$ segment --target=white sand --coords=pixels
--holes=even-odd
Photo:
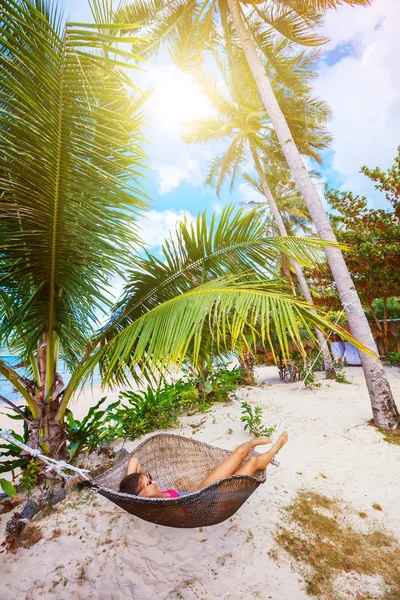
[[[275,558],[268,552],[278,550],[273,538],[282,515],[280,510],[301,488],[314,489],[332,497],[338,497],[367,513],[369,527],[375,520],[378,527],[385,527],[400,539],[400,498],[399,487],[400,447],[384,442],[380,433],[365,423],[372,417],[369,400],[360,368],[347,369],[346,373],[353,385],[323,382],[320,389],[296,391],[299,384],[281,384],[275,367],[258,368],[259,380],[274,384],[239,390],[235,401],[228,406],[216,405],[193,437],[226,448],[232,448],[250,438],[243,431],[240,421],[241,399],[262,406],[267,424],[281,422],[289,432],[290,440],[279,456],[280,468],[269,467],[267,483],[261,486],[230,521],[202,530],[176,530],[146,523],[126,513],[105,499],[87,491],[71,494],[56,513],[38,522],[45,537],[30,549],[20,549],[16,555],[0,554],[1,570],[0,599],[95,599],[103,600],[226,599],[301,600],[307,598],[303,580],[289,558],[279,549]],[[388,372],[395,396],[400,402],[400,369],[390,368]],[[189,423],[198,423],[204,415],[182,418],[183,426],[177,433],[193,435]],[[91,393],[79,399],[76,412],[79,417],[86,412]],[[359,583],[343,596],[338,590],[337,598],[356,598],[364,584]],[[379,584],[371,579],[370,591],[375,588],[379,598]],[[372,510],[372,503],[380,503],[383,512]],[[62,533],[57,539],[49,539],[56,528]],[[2,531],[9,515],[2,515],[0,526]],[[360,529],[366,523],[359,518]]]

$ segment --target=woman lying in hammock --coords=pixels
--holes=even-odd
[[[226,458],[213,470],[209,474],[199,485],[199,489],[203,488],[217,481],[233,475],[246,475],[253,476],[257,471],[265,469],[288,440],[288,436],[287,432],[282,432],[270,450],[263,454],[249,457],[247,461],[241,466],[241,464],[255,446],[268,444],[272,441],[266,437],[260,437],[242,444]],[[166,498],[178,498],[189,493],[180,491],[172,490],[161,491],[160,489],[149,473],[144,473],[138,460],[133,456],[129,462],[126,476],[120,483],[120,492],[136,495],[143,497]]]

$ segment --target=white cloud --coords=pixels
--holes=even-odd
[[[259,192],[247,183],[242,183],[238,185],[238,191],[241,198],[241,202],[248,204],[248,203],[255,202],[259,203],[261,202],[265,202],[266,200],[265,196]]]
[[[217,216],[221,215],[225,205],[222,203],[217,201],[212,204],[212,210],[216,215]]]
[[[152,166],[157,173],[158,191],[160,195],[164,195],[176,188],[183,182],[188,182],[194,185],[201,185],[203,177],[201,170],[200,164],[198,160],[190,157],[185,153],[181,153],[179,157],[175,163],[156,163]]]
[[[400,36],[398,30],[400,19],[400,3],[392,0],[378,0],[370,7],[353,9],[349,7],[343,7],[336,11],[330,11],[327,16],[323,32],[331,38],[330,50],[347,44],[351,51],[350,55],[346,55],[332,66],[323,64],[316,86],[317,94],[328,101],[333,111],[333,118],[331,128],[334,138],[332,148],[334,152],[333,167],[340,174],[344,188],[349,188],[359,193],[371,194],[373,187],[359,171],[362,165],[388,167],[392,162],[399,142],[400,120],[400,70],[398,64],[398,58],[400,54]],[[375,199],[379,198],[379,193],[373,193]]]
[[[146,212],[146,215],[137,220],[140,230],[140,235],[145,244],[150,247],[160,246],[168,236],[170,232],[173,233],[177,223],[185,218],[190,222],[193,222],[195,218],[193,216],[189,211],[185,210],[174,211],[172,210],[168,210],[160,211],[153,210]]]

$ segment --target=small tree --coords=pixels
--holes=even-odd
[[[330,218],[339,242],[356,250],[347,254],[346,261],[359,294],[364,304],[370,311],[377,324],[378,329],[382,332],[385,356],[388,351],[388,298],[400,295],[400,172],[400,148],[393,167],[384,172],[377,168],[373,170],[364,167],[360,170],[374,182],[376,189],[386,192],[386,198],[393,208],[388,210],[368,208],[367,198],[358,196],[350,192],[341,192],[328,189],[325,196],[335,212]],[[324,292],[321,298],[322,302],[329,307],[340,306],[329,270],[316,268],[313,272],[313,279]],[[377,298],[383,302],[383,324],[381,323],[374,307],[374,302]]]

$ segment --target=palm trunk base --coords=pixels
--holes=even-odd
[[[333,366],[334,365],[329,366],[324,368],[325,374],[325,379],[334,380],[336,379],[336,372]]]
[[[28,426],[28,440],[27,445],[34,449],[38,449],[45,454],[53,458],[63,460],[68,458],[66,422],[59,423],[56,415],[59,407],[58,402],[53,402],[45,407],[41,404],[37,404],[38,414],[44,413],[40,421],[34,420]]]
[[[361,360],[364,371],[369,375],[366,379],[367,385],[371,400],[374,424],[378,427],[387,431],[393,431],[400,428],[400,415],[393,397],[385,371],[381,362],[366,355],[361,352]]]
[[[243,370],[244,374],[242,381],[244,385],[255,385],[254,362],[254,358],[251,353],[246,351],[243,356],[239,356],[239,367]]]

